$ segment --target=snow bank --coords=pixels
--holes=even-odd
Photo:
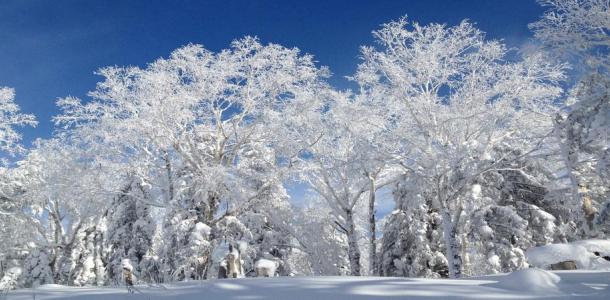
[[[565,261],[574,261],[576,264],[578,269],[589,269],[591,264],[591,260],[594,259],[594,255],[581,246],[569,244],[551,244],[543,246],[537,247],[526,250],[526,256],[529,264],[537,267],[546,269],[550,268],[550,265]]]
[[[603,256],[610,254],[610,241],[602,240],[584,240],[566,244],[551,244],[543,246],[531,248],[526,251],[526,256],[530,265],[545,269],[549,269],[550,265],[566,261],[574,261],[578,269],[585,270],[610,270],[610,262],[598,256],[594,255],[594,252],[598,252]]]
[[[558,285],[561,280],[559,276],[551,272],[535,268],[530,268],[513,272],[499,278],[499,281],[496,287],[512,290],[537,292],[550,293],[559,292]]]

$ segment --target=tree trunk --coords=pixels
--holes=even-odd
[[[54,242],[51,258],[49,264],[51,268],[55,282],[59,281],[59,275],[60,269],[59,262],[62,250],[62,246],[63,230],[61,222],[61,217],[57,209],[53,205],[53,208],[49,210],[49,215],[53,228],[53,244]]]
[[[372,178],[370,179],[369,202],[369,228],[370,232],[369,249],[369,275],[377,275],[377,265],[376,242],[376,227],[375,206],[376,196],[375,198],[376,184],[375,180]]]
[[[451,214],[448,208],[444,204],[442,216],[443,230],[443,234],[446,250],[446,255],[448,262],[449,278],[460,278],[462,274],[461,272],[462,266],[462,260],[458,243],[456,238],[457,234],[457,229],[456,225],[452,219]]]
[[[351,274],[353,276],[360,276],[360,258],[361,254],[358,245],[358,240],[356,232],[355,225],[353,218],[353,212],[349,209],[346,213],[346,232],[348,240],[348,256],[350,264]]]
[[[582,211],[578,214],[577,218],[580,219],[582,225],[589,224],[586,220],[587,210],[586,204],[582,200],[580,192],[580,184],[574,172],[575,167],[572,158],[573,154],[568,145],[564,143],[562,138],[560,121],[556,119],[554,123],[555,123],[554,133],[560,148],[560,155],[566,169],[566,171],[570,180],[570,188],[573,205],[574,204],[582,207]],[[582,230],[587,234],[593,229],[589,226],[582,226]]]
[[[173,200],[174,196],[174,187],[172,171],[171,162],[168,153],[165,151],[163,155],[163,159],[165,160],[165,164],[166,172],[168,183],[168,199],[169,201]]]

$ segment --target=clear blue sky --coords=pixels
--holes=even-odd
[[[334,74],[331,83],[342,88],[347,85],[344,76],[352,74],[356,69],[359,45],[373,43],[371,32],[383,23],[407,14],[410,19],[423,23],[438,22],[453,25],[466,18],[473,21],[492,38],[505,40],[508,45],[518,47],[532,37],[526,25],[535,20],[543,13],[534,0],[434,0],[308,1],[303,0],[287,1],[244,0],[240,1],[143,1],[76,1],[58,0],[52,1],[0,0],[0,85],[16,88],[16,100],[25,112],[35,114],[40,122],[38,129],[24,129],[24,141],[27,146],[37,137],[49,137],[52,132],[51,117],[58,112],[54,104],[57,98],[69,95],[84,97],[100,78],[92,74],[97,68],[110,65],[143,65],[161,56],[166,56],[174,49],[189,42],[202,44],[213,51],[227,47],[231,40],[247,35],[256,35],[264,42],[272,42],[301,49],[314,55],[321,65],[328,65]]]

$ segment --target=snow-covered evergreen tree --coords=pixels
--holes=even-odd
[[[148,253],[152,245],[153,232],[155,228],[150,213],[150,206],[143,200],[149,197],[144,187],[138,183],[132,180],[125,187],[122,194],[117,195],[110,207],[106,216],[107,228],[106,235],[107,251],[109,251],[108,261],[106,267],[108,274],[108,280],[114,284],[118,284],[122,283],[122,268],[121,264],[123,259],[130,259],[134,267],[133,273],[138,277],[141,271],[140,264]]]
[[[33,249],[24,260],[23,272],[21,281],[22,280],[25,287],[35,287],[39,285],[44,284],[54,283],[52,271],[51,271],[49,258],[47,254],[44,250],[37,249]]]
[[[386,276],[424,277],[434,278],[448,277],[447,259],[443,253],[441,217],[432,203],[433,195],[428,192],[414,178],[406,177],[396,183],[393,194],[396,205],[396,208],[387,219],[383,232],[381,251],[381,262],[380,271],[381,275]]]

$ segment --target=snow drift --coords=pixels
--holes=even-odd
[[[514,290],[529,291],[534,293],[537,292],[548,292],[555,293],[559,292],[558,285],[561,279],[558,275],[551,272],[535,268],[532,268],[515,271],[499,278],[498,286],[504,288]]]

